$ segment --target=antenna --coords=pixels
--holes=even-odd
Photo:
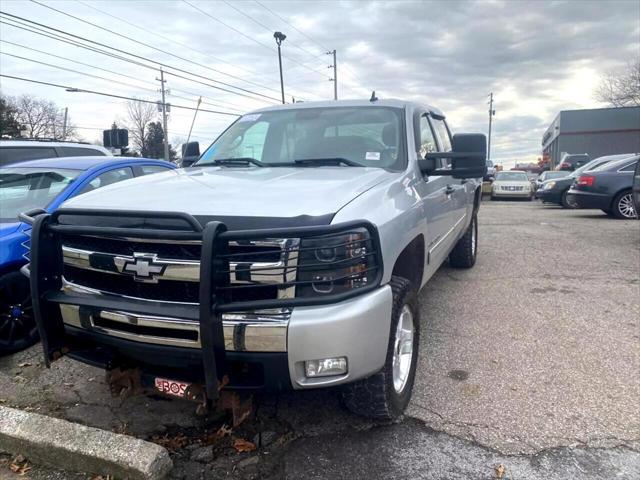
[[[370,98],[370,102],[374,102],[378,100],[378,98],[375,93],[375,89],[374,92],[373,90]]]

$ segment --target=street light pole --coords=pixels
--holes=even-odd
[[[278,50],[278,55],[279,67],[280,79],[281,89],[282,103],[285,104],[285,97],[283,79],[282,63],[281,56],[281,43],[286,39],[286,35],[278,31],[274,32],[274,37],[276,41]]]
[[[489,95],[490,100],[489,101],[489,122],[488,139],[487,156],[487,160],[491,160],[491,142],[492,122],[492,118],[495,114],[495,110],[493,108],[493,95],[492,91]]]

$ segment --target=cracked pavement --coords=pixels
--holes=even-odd
[[[0,399],[1,403],[145,438],[186,435],[186,440],[171,453],[176,466],[170,478],[319,478],[495,479],[494,469],[502,463],[506,468],[505,479],[640,479],[640,221],[615,221],[596,211],[570,211],[528,202],[484,202],[480,211],[479,256],[474,270],[454,270],[444,265],[420,294],[422,325],[420,356],[412,402],[403,423],[382,425],[349,414],[341,407],[335,391],[314,391],[258,396],[255,416],[232,435],[263,441],[256,452],[239,454],[230,447],[228,437],[219,445],[203,447],[202,434],[217,428],[225,419],[215,415],[208,418],[195,417],[193,404],[145,397],[111,399],[101,371],[64,358],[47,370],[42,367],[40,346],[0,360]],[[35,479],[90,478],[36,467],[26,476]],[[0,456],[0,478],[15,478],[3,465]]]

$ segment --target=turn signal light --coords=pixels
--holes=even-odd
[[[582,186],[589,186],[589,187],[593,186],[595,181],[595,177],[591,175],[582,175],[578,178],[577,185]]]

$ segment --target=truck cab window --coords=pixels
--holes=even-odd
[[[437,152],[436,142],[428,119],[426,115],[423,115],[420,119],[420,140],[419,151],[418,151],[420,158],[424,158],[427,153]]]

